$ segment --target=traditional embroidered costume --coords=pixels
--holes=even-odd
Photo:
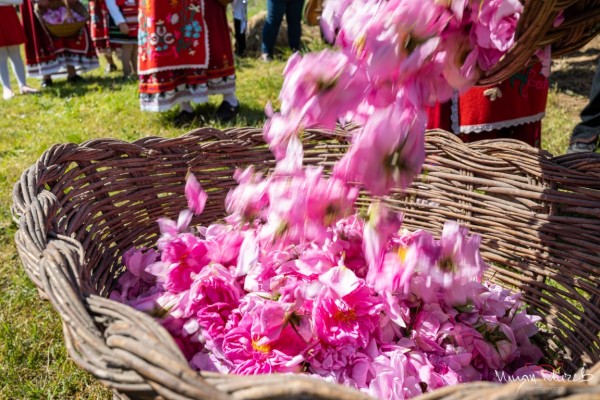
[[[120,44],[137,44],[138,40],[138,0],[106,0],[106,4],[111,17],[111,21],[109,31],[111,43]],[[127,24],[129,28],[129,33],[125,34],[120,31],[119,26],[123,22]]]
[[[455,133],[465,142],[487,139],[508,138],[520,140],[536,147],[540,147],[541,137],[541,121],[545,114],[549,83],[547,78],[540,72],[542,67],[539,63],[531,67],[527,68],[496,86],[475,87],[460,95],[455,95],[451,101],[444,104],[439,104],[429,109],[429,116],[428,129],[439,128]]]
[[[25,34],[28,39],[25,44],[25,49],[27,72],[31,77],[40,78],[46,75],[67,73],[67,66],[71,66],[80,71],[88,71],[98,67],[99,63],[87,26],[81,29],[77,36],[65,38],[52,37],[34,13],[34,6],[31,0],[25,0],[21,8],[21,12]]]
[[[104,0],[89,0],[90,28],[91,37],[95,47],[100,50],[109,49],[111,46],[109,38],[109,14]]]
[[[235,71],[229,29],[226,17],[226,9],[216,0],[140,0],[140,12],[138,41],[139,47],[139,70],[141,110],[146,111],[165,111],[180,103],[191,101],[201,103],[208,101],[208,95],[217,94],[235,94]]]

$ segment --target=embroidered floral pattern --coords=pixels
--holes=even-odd
[[[165,70],[187,68],[206,68],[208,64],[207,30],[204,15],[204,5],[203,0],[140,0],[140,22],[138,38],[140,72],[146,74]]]

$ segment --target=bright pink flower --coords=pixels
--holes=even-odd
[[[335,168],[335,175],[348,182],[360,182],[374,195],[384,195],[392,188],[403,190],[407,188],[420,171],[425,158],[424,143],[424,136],[426,117],[422,110],[418,110],[415,105],[403,98],[384,110],[378,110],[370,117],[362,131],[356,137],[350,149]]]
[[[309,53],[303,56],[296,52],[289,60],[284,73],[285,79],[280,94],[282,115],[286,115],[291,112],[294,116],[297,112],[307,126],[321,126],[332,129],[340,116],[357,107],[363,95],[366,78],[364,72],[353,65],[351,60],[345,54],[328,50],[324,50],[317,53]]]
[[[307,352],[306,359],[310,366],[308,371],[333,382],[354,388],[360,390],[367,390],[368,384],[374,377],[372,367],[373,359],[379,355],[376,344],[373,340],[366,350],[359,350],[354,345],[331,346],[321,343],[312,348]]]
[[[377,281],[378,277],[376,273],[381,270],[384,259],[384,254],[387,249],[391,236],[398,233],[400,229],[402,221],[402,214],[391,210],[381,202],[375,202],[370,205],[368,213],[370,219],[364,224],[363,241],[363,251],[365,258],[369,266],[369,273],[367,277],[367,283],[377,288],[380,288]]]
[[[148,266],[146,271],[151,274],[157,276],[157,281],[162,282],[167,290],[177,293],[189,289],[193,279],[191,274],[196,274],[211,261],[207,256],[207,250],[206,243],[191,234],[180,234],[179,236],[171,240],[163,242],[160,247],[161,252],[161,261]]]
[[[197,216],[203,212],[206,202],[208,196],[196,178],[193,173],[189,173],[186,177],[185,194],[188,204],[188,208],[194,212]]]
[[[227,194],[225,202],[227,212],[232,215],[228,217],[227,221],[231,223],[236,222],[254,222],[255,219],[261,218],[262,210],[268,206],[269,202],[267,194],[268,181],[263,179],[262,173],[255,173],[254,167],[249,167],[243,171],[236,171],[234,178],[238,181],[238,186]]]
[[[239,230],[231,226],[216,224],[212,224],[206,231],[205,238],[206,236],[207,257],[214,263],[229,267],[237,264],[237,259],[244,237]]]
[[[342,16],[346,10],[354,1],[352,0],[330,0],[325,3],[320,20],[320,25],[325,38],[329,43],[333,43],[335,39],[336,33],[340,26]]]
[[[205,315],[210,313],[216,311],[222,321],[223,328],[232,310],[238,307],[240,300],[244,294],[235,277],[225,268],[216,264],[211,264],[198,273],[195,277],[190,289],[181,300],[179,305],[183,310],[182,318],[188,318],[193,316],[197,317],[201,327],[208,329],[208,326],[203,326],[202,322]]]
[[[367,345],[372,334],[379,325],[383,305],[380,299],[372,295],[370,289],[364,285],[360,285],[356,290],[342,296],[338,295],[333,288],[327,287],[323,289],[314,303],[312,318],[314,325],[315,334],[324,342],[335,346],[350,344],[363,347]],[[330,284],[336,286],[334,282]]]
[[[482,1],[480,7],[474,6],[472,13],[473,27],[471,31],[471,37],[474,44],[480,48],[479,53],[479,65],[485,71],[491,69],[509,49],[513,46],[517,24],[520,16],[523,10],[523,6],[519,0],[488,0]]]
[[[238,324],[227,332],[224,337],[223,348],[223,353],[234,366],[232,373],[245,374],[284,372],[300,372],[301,364],[304,359],[302,355],[307,345],[295,331],[291,322],[281,304],[271,301],[252,301],[247,308]]]
[[[381,399],[396,399],[400,400],[407,399],[417,396],[423,393],[420,385],[420,379],[412,367],[406,354],[409,349],[397,348],[385,355],[381,355],[375,358],[373,365],[374,373],[374,378],[370,384],[369,391],[372,396]]]
[[[290,110],[283,114],[274,112],[270,103],[266,107],[266,114],[268,118],[264,125],[263,130],[264,137],[274,155],[277,161],[284,159],[286,154],[289,143],[292,137],[297,137],[302,130],[304,125],[302,120],[302,116],[298,110]]]
[[[444,48],[445,52],[443,74],[449,85],[460,92],[462,92],[473,86],[481,76],[481,71],[478,65],[478,61],[479,51],[477,47],[473,49],[469,41],[469,38],[461,33],[457,33],[446,38]]]
[[[440,252],[438,261],[436,266],[426,272],[430,277],[433,282],[446,288],[459,284],[465,284],[470,281],[480,281],[486,266],[479,252],[479,248],[481,239],[479,235],[474,235],[468,236],[468,229],[461,227],[458,223],[451,221],[447,221],[444,226],[440,243]]]

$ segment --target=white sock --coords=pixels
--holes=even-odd
[[[235,107],[239,105],[239,102],[237,98],[235,93],[231,93],[229,94],[224,94],[223,96],[223,100],[228,102],[231,106]]]
[[[180,103],[180,110],[183,111],[190,113],[193,113],[193,110],[190,102],[184,102]]]

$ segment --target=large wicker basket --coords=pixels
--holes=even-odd
[[[205,212],[195,223],[209,223],[222,217],[224,196],[234,186],[233,169],[251,164],[269,169],[274,163],[258,129],[215,130],[203,128],[176,139],[146,138],[130,143],[114,140],[95,140],[80,145],[70,144],[55,145],[22,175],[13,192],[13,215],[20,226],[15,239],[25,270],[40,290],[41,295],[50,300],[63,321],[65,343],[73,360],[110,388],[119,398],[210,399],[366,399],[365,395],[343,387],[293,375],[277,375],[242,377],[193,372],[169,334],[153,318],[107,298],[118,276],[121,253],[132,246],[152,246],[158,237],[157,217],[174,216],[187,205],[183,192],[186,173],[191,169],[210,194]],[[566,373],[600,361],[600,154],[572,155],[552,158],[546,153],[512,140],[484,141],[466,145],[447,132],[433,131],[428,132],[426,170],[404,196],[397,194],[385,199],[392,207],[406,212],[406,224],[413,228],[425,228],[440,234],[445,219],[455,219],[483,236],[482,253],[492,267],[486,277],[499,284],[521,292],[531,312],[543,318],[543,333],[540,343],[550,365],[560,361]],[[600,363],[590,372],[591,382],[531,382],[519,389],[520,383],[508,384],[476,383],[446,388],[424,395],[421,399],[600,398]],[[311,130],[305,134],[307,163],[331,166],[347,146],[341,131],[336,139]]]

